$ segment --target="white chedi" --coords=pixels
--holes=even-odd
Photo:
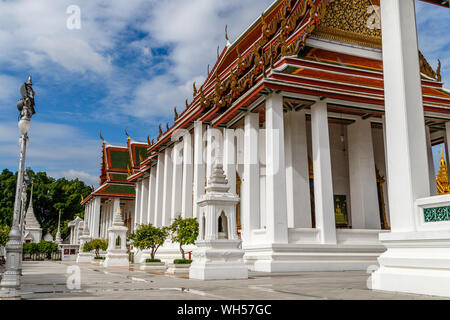
[[[236,205],[239,201],[239,197],[229,191],[228,183],[221,164],[217,160],[213,167],[211,176],[206,187],[206,193],[199,199],[198,204],[200,211],[200,231],[199,240],[195,242],[197,247],[193,253],[193,260],[189,272],[190,279],[210,280],[217,279],[248,279],[248,269],[243,260],[244,252],[240,247],[241,242],[237,235],[236,222]]]
[[[124,224],[120,208],[120,200],[118,197],[114,202],[114,213],[112,226],[108,229],[109,233],[109,239],[107,252],[105,261],[103,265],[105,267],[129,267],[129,257],[127,252],[126,243],[126,234],[128,229]]]
[[[83,225],[79,227],[80,232],[82,231],[81,235],[79,239],[80,246],[76,262],[79,263],[89,263],[93,260],[94,256],[95,255],[91,252],[83,252],[82,250],[85,243],[90,241],[91,239],[88,226],[86,222],[81,222],[79,223]]]

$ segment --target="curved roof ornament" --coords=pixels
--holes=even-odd
[[[225,32],[226,46],[227,48],[231,46],[231,44],[229,40],[227,26],[226,24],[225,28]]]
[[[101,130],[99,130],[99,136],[102,141],[103,144],[105,144],[105,141],[102,135]]]

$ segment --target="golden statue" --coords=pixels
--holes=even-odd
[[[440,167],[438,173],[436,177],[436,183],[437,191],[439,195],[448,194],[450,193],[450,189],[448,175],[448,171],[446,163],[443,154],[442,147],[441,145],[440,156],[441,154],[440,161]]]

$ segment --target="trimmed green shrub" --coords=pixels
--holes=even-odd
[[[105,260],[105,257],[100,257],[102,256],[97,257],[97,256],[93,258],[96,260]]]
[[[151,249],[151,259],[155,259],[155,255],[160,246],[163,244],[168,236],[168,230],[166,227],[160,228],[156,227],[151,224],[146,224],[140,226],[135,232],[128,237],[133,241],[133,245],[138,248],[142,250]]]
[[[99,252],[100,250],[104,251],[107,250],[108,245],[108,241],[103,239],[94,239],[90,241],[85,243],[82,248],[82,251],[85,252],[89,252],[93,250],[95,250],[95,258],[99,258],[100,257]]]
[[[192,260],[186,259],[176,259],[172,262],[175,264],[191,264],[192,262]]]
[[[185,252],[182,246],[190,244],[194,244],[198,237],[199,231],[199,224],[196,218],[190,218],[182,219],[179,215],[174,221],[170,227],[172,242],[179,242],[179,248],[182,255],[182,260],[186,260]]]
[[[146,259],[145,262],[148,263],[157,262],[161,262],[161,260],[159,259]]]

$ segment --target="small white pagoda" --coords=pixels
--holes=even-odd
[[[129,267],[129,257],[127,252],[126,243],[126,235],[128,228],[124,224],[124,223],[120,207],[120,199],[115,197],[114,202],[114,213],[112,226],[108,229],[109,233],[109,237],[108,246],[104,267]]]
[[[212,169],[212,173],[206,188],[206,193],[199,199],[198,204],[200,208],[200,233],[199,240],[195,242],[197,247],[193,253],[193,260],[189,272],[190,279],[210,280],[217,279],[248,279],[248,269],[243,260],[244,252],[240,247],[241,240],[238,238],[236,226],[236,205],[239,201],[239,197],[229,191],[228,182],[224,173],[222,164],[217,160]]]
[[[30,242],[37,243],[41,241],[42,235],[42,229],[38,221],[35,216],[33,206],[33,185],[32,185],[30,198],[29,203],[29,205],[26,213],[24,223],[25,221],[24,232],[24,242]]]

